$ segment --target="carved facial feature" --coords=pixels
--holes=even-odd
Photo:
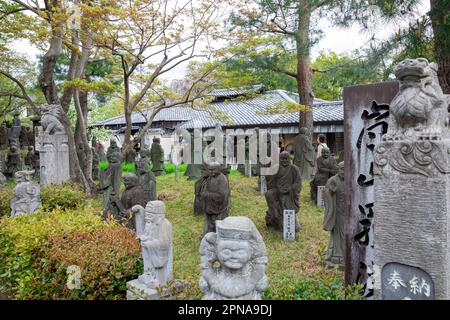
[[[344,179],[344,165],[343,163],[339,163],[338,168],[338,174],[340,178]]]
[[[214,177],[218,176],[220,172],[220,166],[218,165],[211,165],[209,166],[208,167],[208,172],[209,176]]]
[[[330,150],[328,149],[322,149],[322,153],[321,154],[324,159],[328,159],[330,156]]]
[[[247,264],[250,259],[252,255],[252,250],[248,241],[224,240],[219,240],[217,246],[217,255],[219,260],[221,264],[230,269],[236,270],[243,268]]]
[[[286,167],[290,165],[291,164],[290,161],[290,157],[288,152],[282,152],[280,155],[280,162],[281,166]]]

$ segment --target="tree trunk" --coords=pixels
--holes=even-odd
[[[450,0],[430,0],[430,11],[429,16],[431,18],[434,36],[434,49],[438,65],[438,75],[441,86],[445,94],[450,94],[450,21]]]
[[[299,10],[299,17],[298,28],[296,36],[297,56],[297,85],[299,97],[299,103],[307,108],[299,112],[299,127],[306,127],[311,132],[313,132],[313,116],[312,109],[314,98],[311,83],[311,70],[309,62],[310,43],[309,34],[311,16],[308,7],[308,0],[301,0],[301,7]]]

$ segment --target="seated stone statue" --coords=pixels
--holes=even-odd
[[[160,139],[155,137],[154,136],[152,145],[150,151],[151,156],[151,160],[153,164],[153,168],[152,171],[154,172],[155,176],[163,175],[165,174],[164,165],[164,151],[160,143]]]
[[[198,180],[195,185],[195,193],[199,206],[198,210],[203,214],[205,214],[205,223],[203,235],[209,232],[214,232],[216,224],[215,225],[216,220],[222,220],[227,217],[230,205],[230,189],[228,180],[225,175],[221,172],[222,168],[222,165],[218,163],[205,164],[205,172],[201,179]]]
[[[35,212],[41,207],[40,192],[40,186],[36,183],[31,181],[31,178],[34,173],[34,169],[29,171],[19,171],[15,173],[15,176],[17,184],[14,190],[14,194],[15,198],[11,202],[11,216],[13,217],[24,214],[30,214]]]
[[[330,237],[328,249],[325,262],[328,266],[338,266],[343,267],[344,263],[345,232],[344,234],[345,224],[345,209],[344,162],[338,163],[338,174],[337,174],[329,179],[326,185],[325,192],[325,212],[323,225],[323,229],[330,232]]]
[[[7,173],[12,177],[14,177],[16,172],[21,171],[22,169],[22,160],[19,146],[18,145],[18,141],[14,140],[14,141],[10,146],[10,148],[7,155],[7,159],[6,163]]]
[[[223,220],[216,221],[216,232],[207,233],[202,240],[200,245],[201,263],[201,277],[199,283],[200,290],[205,294],[204,300],[233,300],[237,299],[254,300],[261,300],[261,294],[267,286],[268,280],[265,271],[268,260],[266,253],[266,248],[262,237],[253,222],[247,217],[228,217]],[[220,266],[214,266],[218,262]]]
[[[329,178],[337,173],[338,169],[336,160],[331,156],[331,151],[327,148],[322,148],[322,154],[317,160],[317,171],[313,179],[310,184],[311,188],[311,198],[314,203],[317,203],[317,186],[325,186]]]
[[[266,224],[269,229],[282,232],[283,230],[283,210],[294,210],[296,214],[295,229],[297,232],[299,229],[299,225],[297,215],[299,211],[300,207],[299,197],[301,189],[302,183],[300,172],[297,166],[291,164],[289,152],[285,151],[280,153],[279,159],[280,165],[277,174],[268,178],[267,192],[266,192],[265,196],[268,209],[266,216]]]
[[[132,211],[135,215],[136,221],[135,220],[137,238],[140,240],[144,265],[144,273],[138,279],[138,281],[150,288],[156,288],[165,285],[173,278],[172,271],[172,224],[165,218],[166,211],[165,204],[161,201],[157,200],[148,202],[145,209],[139,205],[132,206]]]

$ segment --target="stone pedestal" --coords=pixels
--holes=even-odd
[[[375,207],[374,225],[375,261],[374,265],[375,279],[375,299],[450,299],[450,138],[443,139],[429,140],[414,140],[386,141],[378,145],[375,150]]]
[[[70,179],[69,163],[68,136],[62,132],[57,132],[53,134],[49,134],[41,133],[38,137],[37,151],[39,151],[40,167],[40,185],[60,184]]]
[[[177,280],[174,281],[170,289],[166,286],[160,287],[157,289],[149,287],[137,279],[127,282],[127,300],[169,300],[173,298],[173,295],[179,293],[187,287],[187,283]]]
[[[324,200],[325,186],[317,186],[317,207],[319,208],[323,208],[325,207]]]

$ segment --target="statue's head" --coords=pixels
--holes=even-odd
[[[282,152],[281,152],[279,157],[280,161],[280,165],[284,167],[286,167],[290,165],[291,163],[290,155],[288,151],[284,151]]]
[[[33,152],[34,151],[34,147],[32,146],[28,146],[28,150],[29,152]]]
[[[245,266],[252,260],[266,255],[266,251],[264,243],[260,234],[253,222],[247,217],[240,216],[242,217],[227,217],[226,219],[216,221],[216,230],[217,237],[216,244],[217,258],[222,266],[231,269],[241,269]]]
[[[160,138],[156,137],[154,137],[153,140],[154,143],[160,143]]]
[[[120,163],[121,161],[121,157],[120,152],[116,151],[107,155],[107,159],[109,163]]]
[[[339,178],[340,176],[343,180],[344,178],[344,162],[340,162],[338,165],[338,172]]]
[[[152,201],[148,202],[145,208],[145,218],[144,216],[145,222],[155,223],[165,218],[166,208],[164,202],[163,202],[159,200],[154,200],[156,201]]]
[[[218,176],[221,172],[221,168],[222,168],[220,163],[216,162],[213,162],[206,165],[207,172],[209,176],[214,177]]]
[[[115,139],[110,139],[110,147],[115,148],[117,147],[117,143]]]
[[[304,127],[303,127],[299,129],[299,134],[306,135],[308,134],[308,128]]]
[[[31,178],[35,171],[33,170],[26,170],[22,171],[19,171],[15,172],[14,176],[17,183],[29,181],[31,180]]]
[[[150,168],[147,161],[143,161],[142,158],[137,164],[137,171],[142,172],[146,172],[144,173],[150,172]]]
[[[330,157],[331,153],[330,149],[328,148],[323,148],[321,152],[321,157],[325,159],[328,159]]]
[[[126,189],[129,189],[138,185],[138,177],[133,173],[128,173],[123,176],[123,181]]]

